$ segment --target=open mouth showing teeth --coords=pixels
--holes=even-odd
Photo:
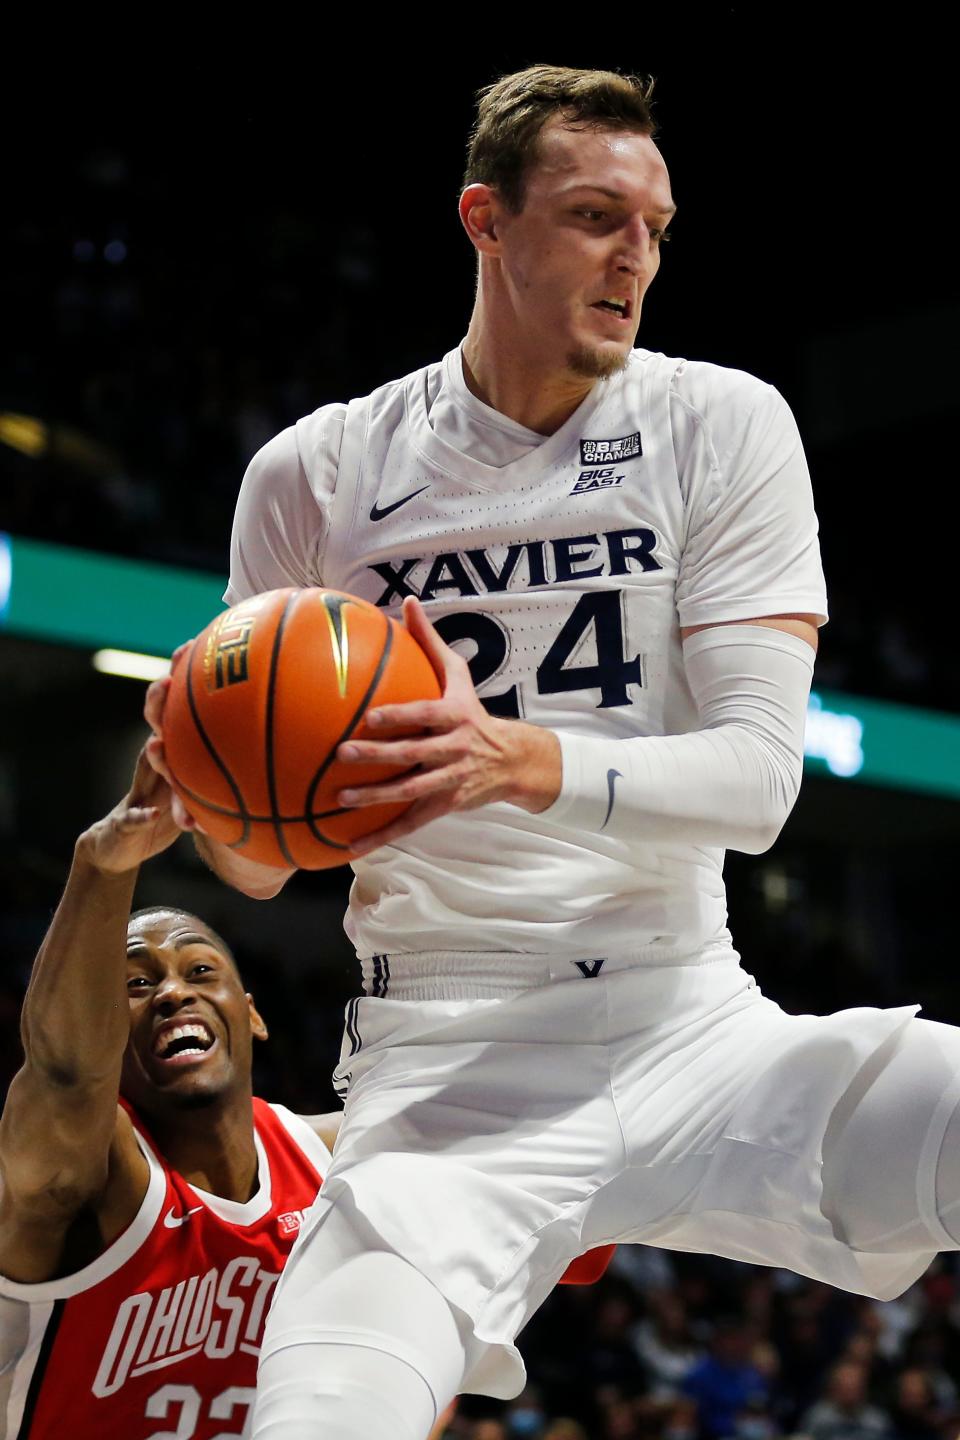
[[[593,303],[593,308],[601,309],[618,316],[618,318],[624,319],[629,318],[630,308],[628,301],[611,298],[605,298]]]
[[[154,1053],[159,1059],[168,1060],[176,1057],[199,1056],[209,1050],[214,1042],[214,1037],[208,1027],[201,1023],[190,1023],[172,1028],[161,1035],[154,1046]]]

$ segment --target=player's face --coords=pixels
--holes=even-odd
[[[643,299],[659,268],[661,240],[675,208],[665,163],[651,137],[627,132],[570,129],[553,119],[541,131],[539,162],[528,172],[523,209],[517,214],[499,211],[496,223],[501,245],[502,272],[514,315],[528,346],[542,349],[545,357],[563,354],[572,373],[597,378],[620,369],[635,341]]]
[[[126,1098],[147,1115],[206,1105],[231,1094],[250,1093],[253,1037],[265,1038],[266,1030],[232,963],[202,924],[189,916],[151,914],[130,923],[127,945],[127,984],[131,1030],[122,1070],[121,1089]]]

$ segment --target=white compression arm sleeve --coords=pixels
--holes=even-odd
[[[703,727],[687,734],[610,740],[557,732],[562,747],[563,779],[560,796],[542,817],[623,841],[685,842],[761,854],[773,844],[797,797],[802,771],[804,723],[815,655],[810,644],[793,635],[767,626],[741,624],[710,627],[686,639],[683,649],[687,677]]]

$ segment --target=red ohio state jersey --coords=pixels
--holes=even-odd
[[[329,1152],[305,1121],[281,1107],[253,1099],[256,1142],[260,1187],[246,1204],[225,1200],[193,1187],[164,1163],[136,1114],[130,1113],[151,1172],[146,1194],[133,1224],[96,1260],[73,1276],[26,1286],[0,1277],[0,1399],[6,1401],[6,1440],[231,1440],[248,1434],[262,1334],[274,1287],[330,1159]]]

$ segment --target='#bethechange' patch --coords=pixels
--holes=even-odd
[[[639,431],[626,436],[613,439],[580,439],[581,464],[585,466],[617,463],[641,456],[642,452],[641,441]]]

